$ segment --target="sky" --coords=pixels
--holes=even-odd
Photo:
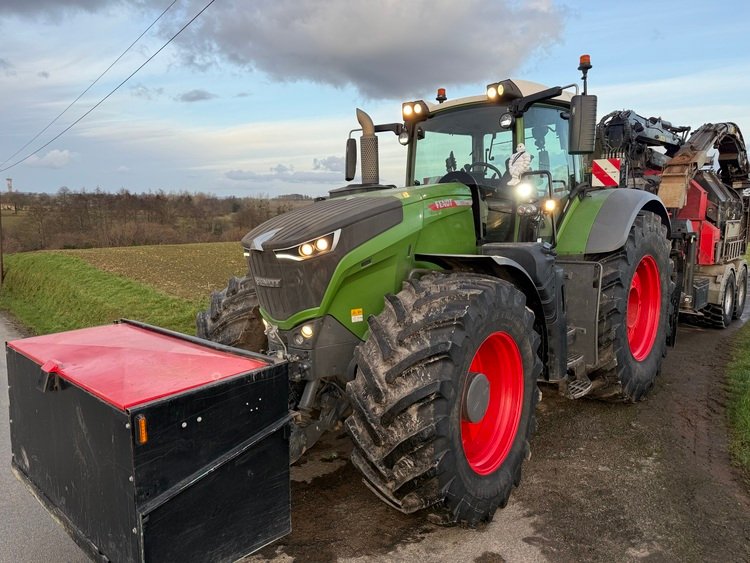
[[[357,127],[355,108],[365,109],[376,122],[399,122],[401,101],[435,98],[436,87],[445,87],[449,98],[482,94],[486,85],[512,76],[553,86],[579,81],[578,56],[590,53],[589,92],[599,95],[599,116],[616,109],[632,109],[644,116],[660,116],[674,124],[698,126],[705,122],[734,121],[750,136],[750,41],[747,34],[750,3],[739,1],[634,1],[617,3],[591,0],[216,0],[200,17],[131,79],[76,126],[30,158],[2,173],[19,192],[53,192],[65,186],[72,190],[189,191],[241,196],[272,196],[295,193],[317,196],[343,185],[343,155],[349,131]],[[152,29],[58,121],[15,157],[8,158],[52,121],[148,27],[173,0],[1,0],[0,5],[0,160],[3,169],[46,143],[104,97],[154,53],[209,1],[177,0]],[[381,182],[403,185],[405,150],[391,134],[380,138]]]

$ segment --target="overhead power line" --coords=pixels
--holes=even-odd
[[[178,0],[173,0],[168,7],[131,43],[90,85],[83,91],[61,112],[40,131],[25,144],[2,162],[0,164],[2,166],[19,154],[44,133],[56,122],[79,100],[116,64],[121,60],[123,56],[129,52],[132,48],[166,13]]]
[[[3,168],[0,168],[0,173],[8,170],[27,160],[31,157],[51,144],[76,125],[86,117],[118,90],[134,76],[152,60],[213,4],[217,0],[211,0],[197,13],[173,35],[155,52],[128,76],[93,106],[49,141],[39,147],[24,157]],[[20,149],[19,152],[24,149]]]

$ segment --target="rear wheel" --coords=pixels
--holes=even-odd
[[[619,251],[598,258],[603,267],[602,295],[599,318],[599,358],[604,366],[592,375],[600,379],[590,396],[604,399],[634,402],[643,398],[653,385],[665,354],[672,292],[670,249],[665,227],[658,216],[644,210],[636,218],[624,247]]]
[[[740,270],[740,272],[737,281],[736,297],[733,318],[740,318],[743,312],[745,307],[747,288],[747,269],[744,265]]]
[[[201,312],[196,316],[196,336],[222,344],[257,352],[267,348],[267,342],[262,321],[259,310],[258,301],[253,280],[251,276],[229,278],[228,287],[219,292],[214,291],[211,296],[209,309]]]
[[[354,411],[345,423],[354,443],[352,462],[362,473],[368,486],[384,501],[406,513],[432,506],[442,522],[474,524],[491,519],[497,507],[506,505],[512,487],[520,482],[522,461],[529,455],[529,439],[535,427],[534,411],[538,397],[536,380],[543,367],[537,353],[541,337],[533,329],[534,314],[525,306],[525,295],[509,283],[492,277],[469,274],[430,274],[405,283],[400,294],[387,296],[384,312],[369,319],[370,337],[356,349],[356,378],[346,386]]]
[[[705,322],[711,326],[718,328],[727,328],[732,321],[735,311],[736,286],[734,273],[730,273],[725,283],[720,296],[719,303],[710,304],[703,310]]]

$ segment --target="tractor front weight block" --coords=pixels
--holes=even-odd
[[[130,321],[115,324],[19,340],[7,343],[13,472],[93,560],[122,562],[235,561],[290,532],[288,376],[288,363]]]

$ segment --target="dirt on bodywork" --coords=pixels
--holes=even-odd
[[[677,347],[670,351],[656,385],[645,401],[635,405],[608,404],[585,400],[571,401],[558,396],[554,387],[543,387],[544,399],[539,406],[539,429],[532,443],[532,458],[524,465],[524,479],[506,508],[497,512],[493,522],[477,529],[445,528],[432,524],[425,513],[407,516],[387,507],[369,491],[347,459],[351,447],[342,432],[318,444],[292,471],[293,533],[246,560],[309,561],[405,560],[498,562],[503,561],[750,561],[750,495],[730,462],[727,448],[725,367],[731,356],[731,337],[740,325],[737,321],[726,331],[681,326]]]

